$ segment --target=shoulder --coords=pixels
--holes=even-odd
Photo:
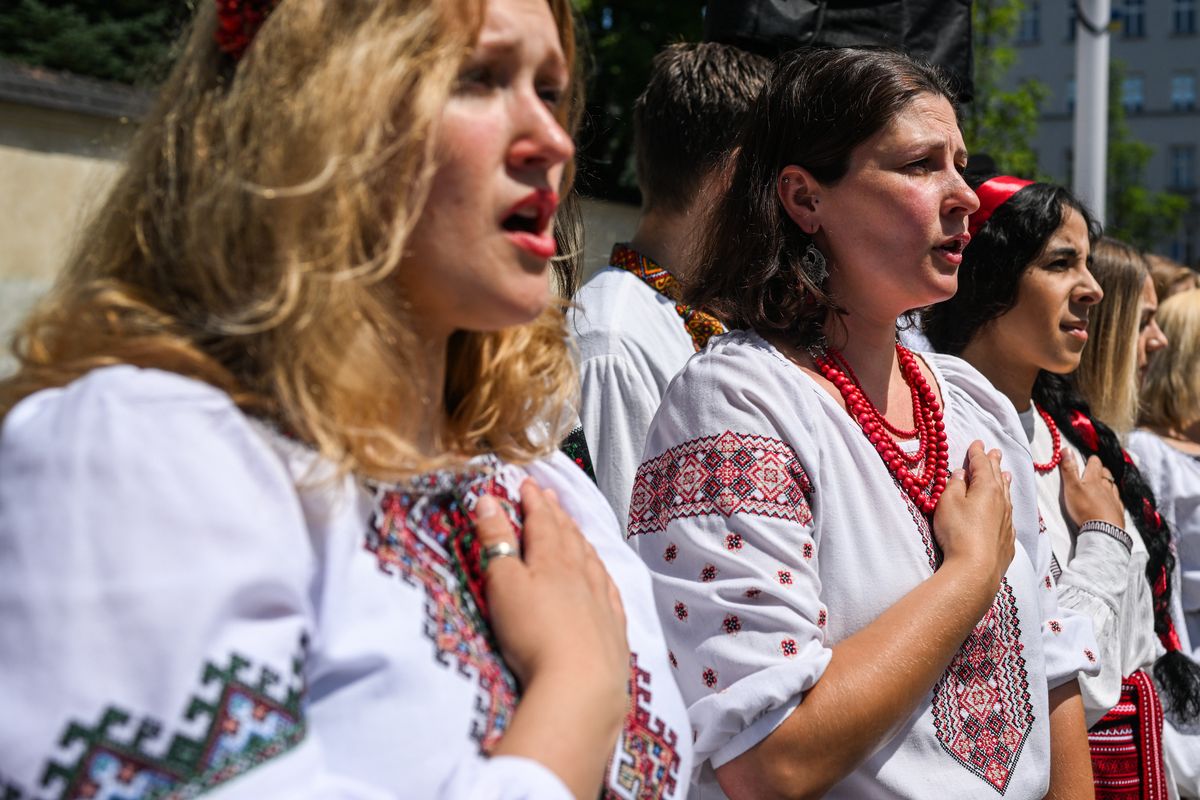
[[[669,343],[676,340],[687,345],[688,353],[692,350],[689,337],[671,301],[625,270],[608,266],[596,274],[577,292],[570,314],[570,331],[579,339],[584,359],[594,354],[605,354],[613,351],[612,344],[648,339],[653,346],[661,346],[663,336]]]
[[[1027,449],[1028,445],[1025,439],[1019,416],[1011,401],[991,384],[987,378],[968,362],[955,356],[932,352],[920,354],[939,374],[943,381],[943,390],[952,396],[953,400],[971,412],[982,412],[985,419],[994,419],[1009,433]]]

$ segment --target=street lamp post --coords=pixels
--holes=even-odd
[[[1076,43],[1075,66],[1076,95],[1074,117],[1074,167],[1073,190],[1103,225],[1105,220],[1108,124],[1108,100],[1111,0],[1074,0],[1076,9]]]

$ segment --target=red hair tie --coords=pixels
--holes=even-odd
[[[216,0],[217,12],[217,29],[215,33],[215,40],[219,49],[236,61],[241,58],[266,18],[279,0]]]
[[[980,229],[987,221],[996,209],[1010,199],[1017,191],[1035,182],[1010,176],[997,176],[986,181],[974,190],[980,200],[980,207],[976,212],[970,215],[968,222],[968,231],[973,239]]]
[[[1090,418],[1089,418],[1077,409],[1070,410],[1070,424],[1077,434],[1083,441],[1086,446],[1093,452],[1097,452],[1100,447],[1098,434]]]

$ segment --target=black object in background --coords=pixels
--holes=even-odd
[[[706,11],[704,38],[771,56],[803,46],[878,46],[896,49],[941,67],[956,83],[960,102],[968,102],[973,98],[971,28],[971,0],[709,0]]]

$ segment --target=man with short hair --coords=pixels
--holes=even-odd
[[[725,44],[687,43],[668,46],[653,59],[649,83],[634,107],[635,147],[638,182],[643,198],[640,222],[631,242],[614,246],[608,265],[579,290],[572,318],[581,353],[581,423],[599,487],[613,507],[622,526],[626,524],[634,477],[641,460],[646,434],[667,385],[692,354],[702,348],[711,336],[725,331],[718,319],[680,303],[679,284],[688,281],[689,251],[701,233],[705,212],[725,186],[727,165],[753,101],[773,70],[769,60]]]

